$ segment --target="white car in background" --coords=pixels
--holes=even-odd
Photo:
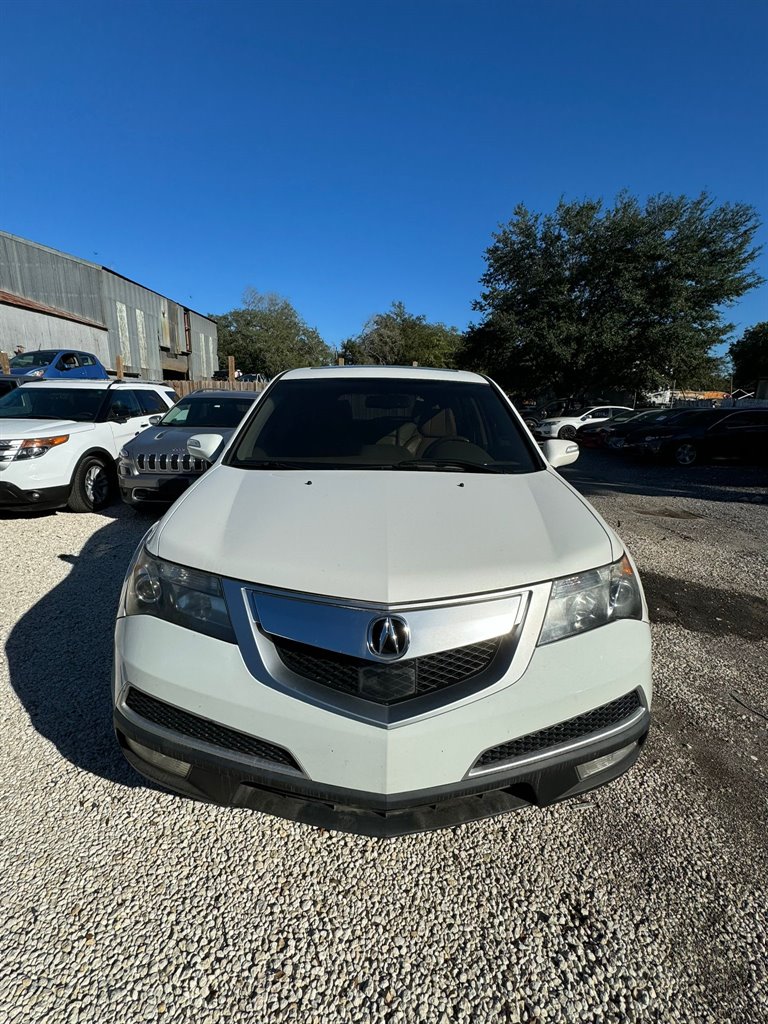
[[[613,780],[636,762],[650,724],[651,658],[648,614],[636,568],[620,538],[554,469],[575,461],[579,447],[559,439],[536,445],[503,391],[486,378],[469,372],[388,367],[332,367],[290,371],[273,380],[227,444],[213,433],[188,439],[189,453],[216,461],[144,537],[128,569],[117,613],[113,678],[114,726],[125,757],[140,773],[179,793],[222,804],[256,809],[328,828],[384,837],[441,827],[531,804],[548,805]]]
[[[170,386],[134,381],[84,380],[75,381],[54,379],[24,383],[0,399],[0,510],[49,510],[66,506],[77,512],[96,511],[107,505],[117,494],[116,457],[125,444],[164,415],[178,397]]]
[[[535,431],[535,435],[543,439],[558,438],[568,440],[575,440],[578,428],[588,423],[593,424],[611,419],[621,412],[632,412],[630,407],[603,405],[585,409],[574,415],[546,419],[540,422]]]

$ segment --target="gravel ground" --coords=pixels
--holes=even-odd
[[[123,570],[148,521],[119,506],[105,515],[58,514],[0,519],[4,556],[0,587],[2,753],[0,757],[0,899],[6,915],[0,939],[0,1020],[12,1022],[251,1022],[456,1021],[669,1022],[757,1024],[768,1020],[768,852],[766,848],[768,735],[766,578],[768,567],[768,492],[757,470],[639,467],[589,452],[565,472],[630,544],[642,569],[655,624],[655,724],[642,761],[619,781],[580,800],[542,811],[533,809],[440,832],[386,841],[336,834],[250,812],[196,804],[149,787],[123,761],[111,736],[109,688],[111,628]]]

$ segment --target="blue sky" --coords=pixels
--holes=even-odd
[[[550,211],[560,197],[613,196],[624,187],[636,194],[709,192],[719,201],[752,203],[765,223],[758,241],[768,244],[768,4],[760,0],[725,2],[553,2],[327,0],[272,2],[49,3],[32,0],[0,0],[0,228],[98,262],[206,313],[237,307],[245,287],[285,294],[332,346],[358,331],[367,318],[401,299],[410,311],[463,328],[470,321],[491,234],[521,200],[533,210]],[[728,313],[739,329],[768,317],[768,285],[761,286]],[[758,267],[768,279],[768,254]]]

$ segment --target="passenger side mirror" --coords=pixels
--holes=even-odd
[[[190,456],[194,458],[199,458],[209,462],[213,461],[213,457],[223,442],[224,438],[220,435],[216,434],[199,434],[191,436],[187,441],[187,450]]]
[[[557,468],[572,464],[578,459],[579,453],[579,447],[576,443],[569,441],[557,439],[548,440],[542,441],[540,446],[544,455],[551,467]]]

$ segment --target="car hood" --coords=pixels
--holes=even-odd
[[[75,429],[79,431],[93,428],[93,423],[87,422],[63,419],[59,420],[49,419],[35,419],[9,417],[0,419],[0,438],[25,438],[43,436],[51,436],[63,433],[71,433]]]
[[[143,431],[124,446],[131,456],[146,453],[171,454],[186,454],[187,450],[186,444],[190,437],[201,434],[219,434],[226,442],[232,434],[235,428],[203,427],[173,427],[153,426]]]
[[[150,551],[168,560],[227,577],[295,591],[389,604],[454,597],[517,587],[603,565],[617,556],[611,533],[588,504],[553,471],[511,475],[401,471],[294,471],[240,470],[219,464],[199,480],[166,515],[150,542]]]

